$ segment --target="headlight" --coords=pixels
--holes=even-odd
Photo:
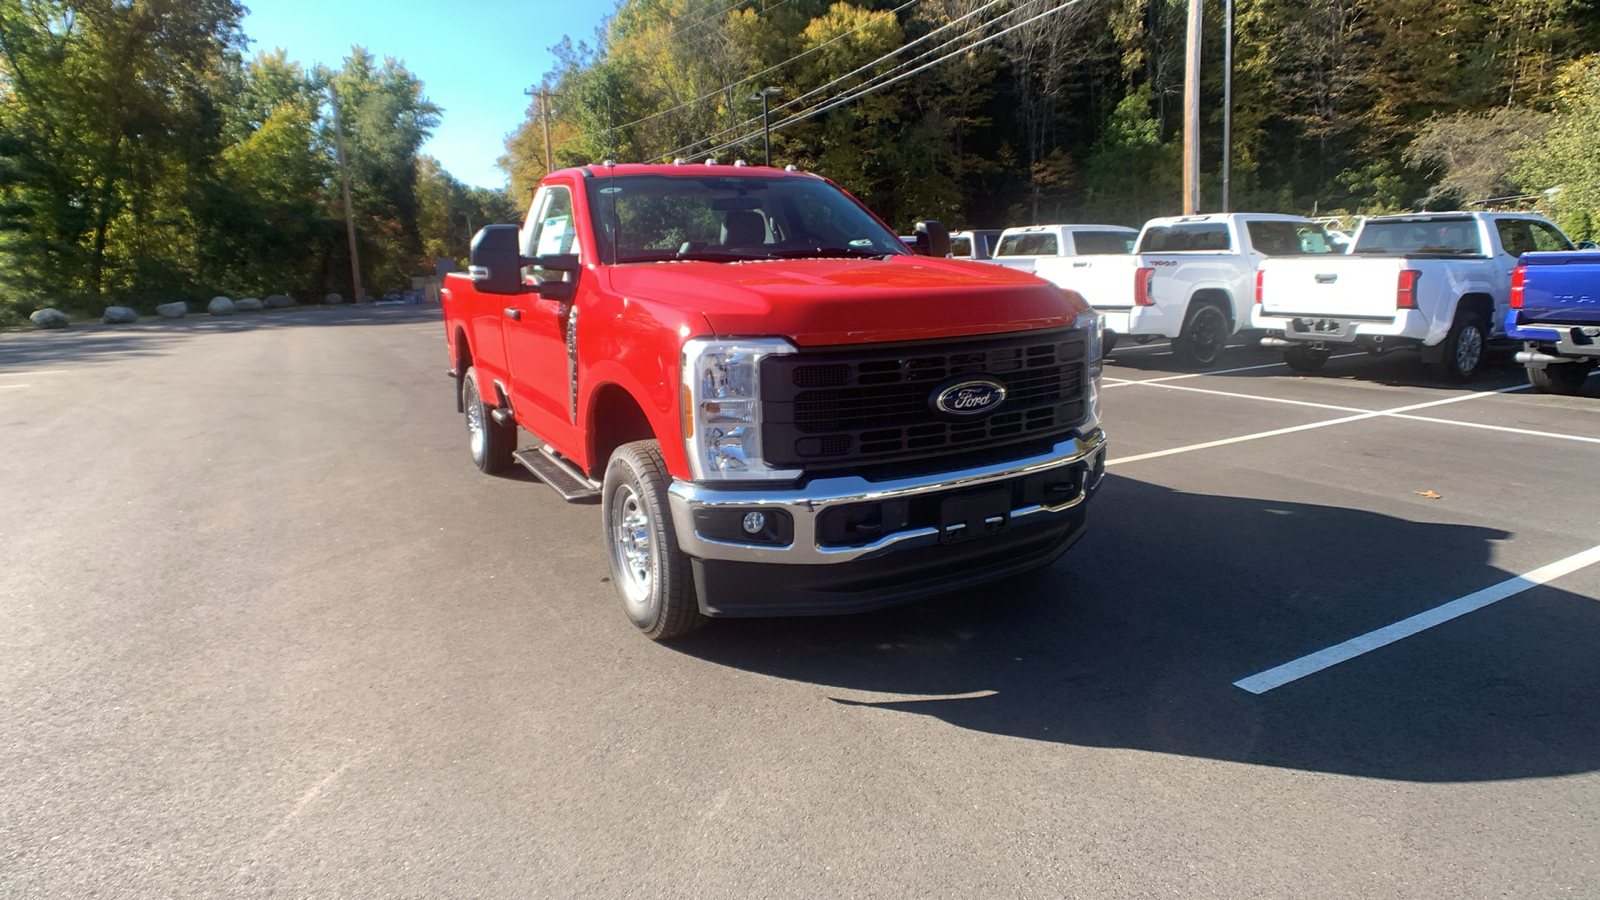
[[[772,355],[797,353],[796,347],[781,339],[714,340],[700,339],[688,341],[683,348],[681,399],[685,447],[695,481],[767,479],[793,480],[803,473],[797,469],[774,469],[767,465],[761,456],[761,432],[760,369],[762,360]]]
[[[1087,343],[1086,351],[1089,378],[1086,387],[1086,417],[1078,430],[1083,434],[1088,434],[1097,427],[1101,414],[1101,379],[1103,367],[1103,320],[1097,311],[1090,309],[1079,313],[1074,327],[1084,329]]]

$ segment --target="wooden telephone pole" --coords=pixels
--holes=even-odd
[[[350,183],[346,158],[339,105],[336,89],[330,87],[331,103],[334,116],[334,127],[338,160],[340,169],[351,264],[354,297],[352,302],[358,304],[365,302],[361,276],[356,229],[353,212]]]
[[[1197,215],[1200,205],[1199,168],[1199,141],[1200,125],[1199,88],[1201,65],[1201,46],[1203,34],[1203,0],[1189,0],[1186,64],[1184,98],[1183,191],[1184,215]]]
[[[538,97],[544,144],[544,152],[547,175],[553,170],[553,159],[549,121],[549,92],[542,87],[536,91],[532,89],[525,90],[525,94],[531,97]]]

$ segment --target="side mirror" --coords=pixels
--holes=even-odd
[[[1600,245],[1593,241],[1581,241],[1576,244],[1576,250],[1593,250],[1600,249]]]
[[[520,231],[517,225],[497,224],[484,227],[475,235],[471,245],[469,273],[476,289],[482,292],[496,294],[518,294],[525,291],[520,270],[524,260],[520,254]]]
[[[916,222],[914,252],[920,255],[943,258],[951,256],[951,242],[948,230],[941,222],[930,220]]]

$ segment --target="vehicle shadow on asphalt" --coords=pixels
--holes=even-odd
[[[1513,577],[1490,562],[1492,545],[1511,536],[1495,529],[1419,522],[1344,508],[1184,493],[1126,478],[1109,477],[1092,517],[1090,535],[1049,569],[924,603],[855,617],[718,621],[672,646],[712,663],[823,686],[831,698],[864,716],[912,713],[987,733],[1091,747],[1114,747],[1323,772],[1428,782],[1473,781],[1555,776],[1600,770],[1600,653],[1600,604],[1547,585],[1257,697],[1232,682]]]
[[[1329,360],[1323,369],[1316,372],[1298,372],[1283,364],[1283,353],[1251,344],[1230,346],[1216,364],[1206,369],[1181,366],[1170,352],[1159,349],[1144,350],[1136,345],[1115,350],[1107,358],[1109,377],[1155,377],[1169,375],[1211,375],[1218,378],[1301,378],[1309,380],[1365,381],[1386,386],[1446,390],[1458,390],[1465,386],[1475,390],[1489,390],[1528,383],[1523,367],[1512,359],[1513,349],[1497,348],[1490,351],[1479,374],[1467,385],[1446,383],[1424,364],[1418,352],[1398,349],[1374,356],[1354,348],[1340,352],[1359,355]],[[1238,372],[1226,371],[1232,369],[1274,365],[1278,368]]]
[[[368,326],[438,321],[442,318],[438,306],[378,307],[309,307],[216,317],[200,314],[170,321],[148,316],[130,325],[77,324],[61,330],[26,330],[0,334],[0,371],[49,365],[102,363],[134,358],[171,354],[177,346],[196,335],[235,333],[255,330],[339,326]]]

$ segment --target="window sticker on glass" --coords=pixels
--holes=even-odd
[[[564,250],[566,243],[565,238],[569,229],[570,219],[566,217],[546,219],[541,229],[536,254],[540,256],[561,254]]]

